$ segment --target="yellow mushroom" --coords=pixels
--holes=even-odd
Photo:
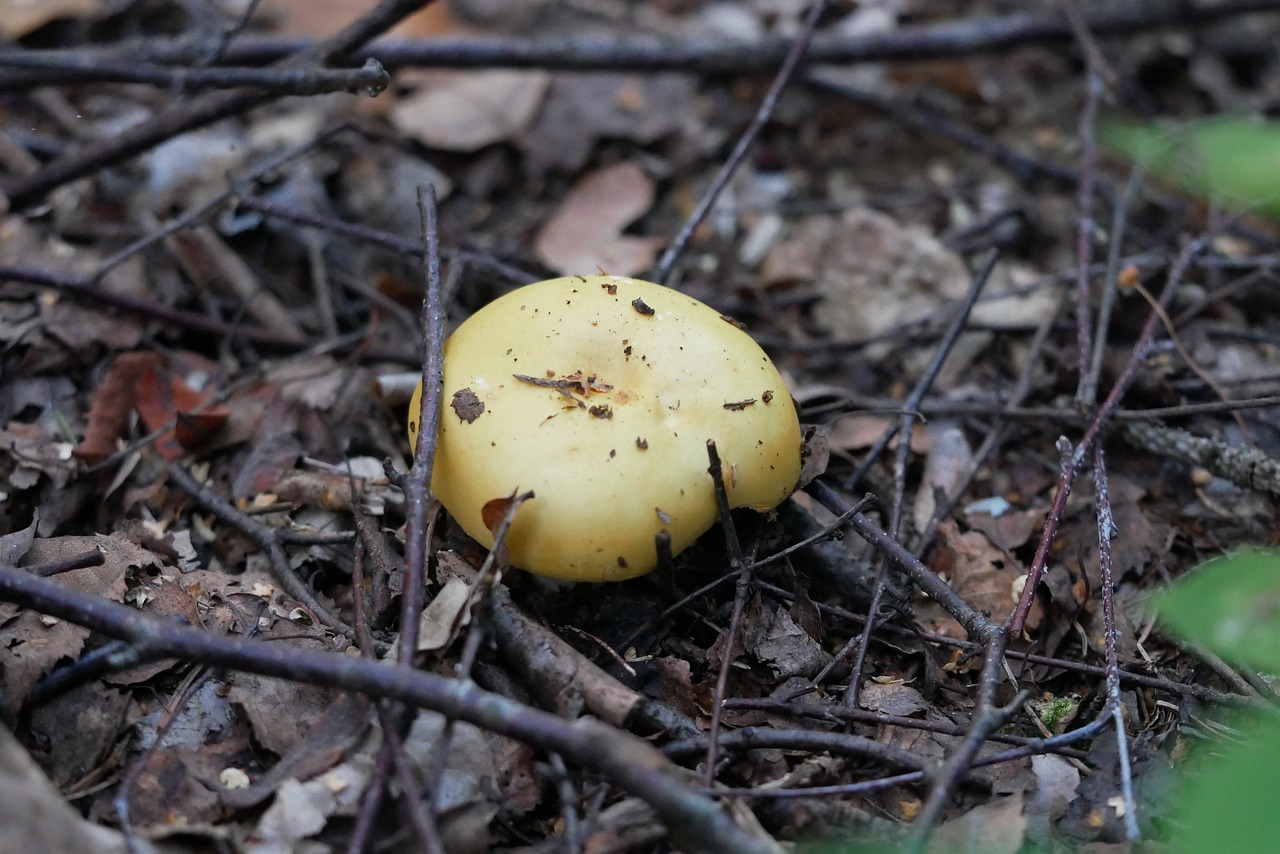
[[[735,322],[693,298],[659,285],[626,277],[593,275],[559,278],[528,285],[495,300],[464,322],[445,344],[443,407],[431,489],[469,536],[490,547],[494,540],[482,517],[485,503],[531,489],[536,497],[521,506],[505,538],[514,565],[536,574],[570,580],[619,580],[647,573],[656,566],[655,534],[669,532],[673,554],[693,543],[718,517],[712,482],[708,473],[707,440],[717,443],[730,505],[764,511],[775,507],[797,487],[801,464],[801,435],[796,409],[778,371],[760,347]],[[410,407],[409,435],[415,443],[421,385]]]

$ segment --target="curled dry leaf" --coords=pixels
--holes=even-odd
[[[898,682],[882,683],[867,679],[858,695],[858,703],[862,708],[881,713],[902,716],[910,716],[928,708],[929,704],[916,688]]]
[[[944,496],[953,496],[973,464],[973,452],[961,428],[955,423],[938,421],[925,428],[932,439],[923,477],[914,501],[913,514],[916,530],[923,531],[936,510],[938,493]]]
[[[968,812],[941,824],[930,839],[926,851],[930,854],[953,854],[957,852],[982,852],[986,854],[1014,854],[1022,849],[1028,820],[1023,813],[1023,795],[1019,792],[973,808]]]
[[[779,606],[762,608],[760,619],[746,625],[744,629],[744,646],[756,659],[770,667],[778,678],[788,678],[794,676],[812,676],[822,667],[825,657],[823,650],[806,631],[796,624],[786,609]]]
[[[697,128],[699,121],[695,95],[695,80],[691,76],[677,73],[650,74],[601,73],[581,74],[556,74],[552,80],[542,107],[518,142],[526,157],[526,169],[538,175],[554,169],[573,174],[585,167],[599,139],[606,137],[623,138],[644,146],[683,128]]]

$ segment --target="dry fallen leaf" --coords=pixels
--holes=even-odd
[[[813,317],[826,331],[840,339],[865,339],[935,312],[949,300],[960,300],[969,286],[970,276],[962,260],[922,228],[907,226],[869,208],[853,208],[839,218],[816,216],[804,221],[793,237],[774,246],[765,260],[760,277],[763,286],[809,280],[822,298]]]
[[[122,854],[127,850],[123,838],[115,831],[83,819],[51,783],[7,728],[0,728],[0,850],[14,852],[24,851],[97,852],[101,854]],[[142,840],[138,851],[155,851],[149,842]]]
[[[583,169],[600,138],[623,138],[642,145],[651,143],[666,135],[697,124],[699,120],[694,77],[675,73],[654,74],[594,73],[586,74],[568,73],[557,74],[552,80],[542,107],[518,142],[526,158],[525,169],[531,174],[542,174],[554,169],[573,175]]]
[[[910,716],[928,708],[928,703],[916,688],[900,683],[881,684],[867,679],[858,695],[858,703],[862,708],[881,713],[902,716]]]
[[[938,493],[948,496],[953,495],[963,481],[973,462],[973,452],[961,428],[953,422],[939,421],[929,425],[925,428],[931,438],[930,447],[923,476],[914,500],[913,519],[917,531],[923,531],[936,510]]]
[[[977,610],[989,613],[997,620],[1003,620],[1015,604],[1011,593],[1013,580],[1023,572],[1023,567],[1014,559],[991,543],[983,533],[976,531],[960,532],[954,520],[945,520],[938,527],[938,547],[931,568],[945,577],[951,587]],[[958,623],[931,600],[918,601],[917,617],[929,630],[952,637],[964,637],[964,632]],[[1036,602],[1027,623],[1033,630],[1040,622],[1043,609]]]
[[[770,668],[779,679],[795,676],[811,676],[819,670],[824,662],[822,649],[791,617],[787,610],[781,607],[765,608],[759,620],[751,622],[744,630],[744,646],[756,659]]]
[[[831,449],[849,452],[868,449],[875,445],[885,431],[893,427],[899,419],[882,416],[859,414],[852,414],[840,418],[831,425],[828,436],[828,444]],[[912,426],[911,449],[913,453],[927,453],[930,448],[930,438],[923,425],[916,424]],[[896,437],[890,447],[896,447],[898,443]]]
[[[268,17],[279,31],[287,34],[320,37],[331,35],[366,14],[377,5],[376,0],[274,0],[262,6],[258,16]],[[402,20],[389,34],[398,37],[428,37],[449,34],[457,28],[450,11],[450,3],[434,3]]]
[[[590,273],[600,270],[610,274],[626,276],[637,274],[651,266],[662,238],[646,238],[622,235],[621,231],[649,210],[654,201],[655,185],[639,166],[630,162],[623,162],[594,171],[577,182],[564,199],[559,209],[540,231],[535,242],[535,251],[542,262],[564,275]]]
[[[54,20],[93,15],[102,5],[101,0],[0,0],[0,34],[9,39],[22,38]]]
[[[34,611],[26,610],[0,628],[0,649],[5,650],[4,666],[0,670],[0,713],[10,718],[24,703],[31,688],[62,659],[77,659],[91,630],[65,621],[47,618]],[[126,573],[132,568],[161,566],[155,555],[119,537],[98,535],[91,537],[63,537],[33,540],[23,560],[24,567],[75,557],[97,547],[103,554],[104,564],[63,573],[57,576],[57,583],[77,592],[119,603],[125,591]]]
[[[1023,845],[1027,822],[1023,812],[1023,797],[1020,792],[1006,797],[994,799],[940,825],[930,839],[926,850],[932,854],[1015,854]]]
[[[390,112],[390,120],[397,129],[430,147],[449,151],[472,152],[488,145],[509,140],[522,132],[538,111],[550,77],[544,72],[501,70],[469,71],[434,70],[407,78],[421,81],[422,86],[416,93],[401,97]]]
[[[127,438],[133,411],[138,413],[148,431],[154,431],[171,424],[175,424],[155,440],[154,447],[166,459],[178,459],[189,449],[202,444],[221,428],[227,418],[226,408],[220,405],[207,406],[200,413],[192,413],[211,398],[213,390],[203,382],[216,372],[216,365],[192,353],[174,353],[169,356],[148,352],[124,353],[116,359],[95,390],[83,441],[74,451],[77,456],[92,463],[106,458],[117,450],[117,440]]]

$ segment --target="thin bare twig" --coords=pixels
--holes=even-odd
[[[949,751],[946,760],[930,777],[929,794],[912,825],[907,847],[907,851],[918,852],[923,850],[931,832],[941,820],[955,786],[973,765],[973,759],[988,737],[1018,714],[1031,692],[1022,690],[1011,702],[1003,706],[996,705],[996,690],[1000,681],[1007,637],[1003,628],[994,630],[987,638],[975,709],[968,731],[959,744]]]
[[[429,185],[418,192],[422,239],[417,251],[425,257],[425,293],[420,320],[422,332],[422,393],[416,418],[418,426],[413,465],[402,483],[406,499],[407,528],[397,664],[410,669],[414,662],[425,595],[427,554],[434,513],[430,513],[428,488],[434,461],[443,382],[443,344],[445,336],[444,308],[441,298],[440,259],[434,186]],[[428,802],[418,795],[421,787],[408,768],[400,732],[412,720],[398,707],[383,703],[377,707],[384,739],[376,768],[393,768],[399,781],[410,822],[422,846],[430,854],[444,854],[444,844]],[[387,789],[382,778],[374,778],[362,801],[361,811],[376,814]],[[348,852],[363,851],[370,822],[361,822],[349,841]]]
[[[429,485],[437,449],[437,438],[443,394],[443,351],[446,332],[444,307],[442,302],[439,247],[435,191],[433,185],[419,190],[419,204],[426,269],[426,286],[420,321],[422,330],[422,392],[417,420],[418,425],[413,465],[403,485],[406,495],[405,513],[409,523],[405,548],[406,574],[402,596],[399,659],[401,665],[410,665],[416,652],[419,625],[424,598],[428,543],[426,535]]]
[[[1280,496],[1280,457],[1253,448],[1232,446],[1220,440],[1195,436],[1189,432],[1148,421],[1139,421],[1123,425],[1120,434],[1127,442],[1162,457],[1173,458],[1205,469],[1215,476],[1223,478],[1239,486]]]
[[[62,51],[47,52],[0,50],[0,68],[38,69],[45,72],[46,84],[63,85],[91,82],[112,82],[148,84],[173,90],[191,91],[245,87],[280,96],[305,96],[336,92],[366,92],[372,95],[385,90],[390,83],[390,74],[371,56],[359,69],[306,68],[176,67],[109,59],[95,53]]]
[[[926,567],[913,555],[864,514],[859,513],[852,516],[849,523],[864,539],[880,551],[924,593],[933,599],[961,624],[971,639],[983,640],[995,627],[953,590],[938,576]],[[806,492],[832,512],[843,515],[850,509],[849,502],[819,479],[805,487]]]
[[[350,53],[351,62],[376,57],[390,70],[409,67],[450,68],[548,68],[557,70],[650,72],[671,71],[705,74],[761,74],[780,67],[795,40],[778,37],[726,44],[723,39],[690,38],[668,39],[629,35],[618,38],[571,37],[545,38],[487,36],[416,39],[381,39]],[[889,31],[837,36],[816,36],[805,57],[805,64],[853,64],[891,61],[904,62],[1008,52],[1030,44],[1059,44],[1075,38],[1070,20],[1058,12],[1030,12],[898,27]],[[1083,11],[1084,26],[1098,36],[1118,36],[1205,24],[1235,16],[1276,9],[1273,0],[1217,0],[1189,3],[1179,0],[1099,4]],[[187,65],[204,61],[220,43],[198,34],[169,38],[146,39],[78,51],[106,57],[130,57],[142,62]],[[307,39],[252,35],[240,37],[219,52],[220,62],[242,65],[268,64],[300,52],[315,44]],[[48,80],[32,75],[14,76],[0,85],[28,88]]]
[[[105,635],[163,649],[172,656],[190,661],[393,699],[472,723],[482,728],[558,752],[576,764],[610,779],[615,785],[651,805],[667,827],[674,844],[689,852],[712,854],[731,849],[742,854],[778,854],[778,844],[740,828],[714,803],[688,788],[678,770],[646,741],[589,717],[569,721],[478,688],[474,683],[446,678],[432,673],[348,656],[211,633],[162,621],[130,607],[73,591],[26,573],[0,573],[0,598],[89,628]]]
[[[729,672],[732,666],[744,611],[753,586],[753,573],[742,550],[733,519],[724,480],[721,460],[714,440],[708,440],[706,444],[709,461],[708,471],[712,480],[722,529],[729,557],[730,571],[737,574],[734,603],[730,621],[725,634],[715,689],[703,772],[704,784],[709,787],[714,784],[717,773],[717,760],[723,703],[726,691]]]
[[[945,499],[938,502],[930,519],[918,533],[912,549],[917,554],[921,554],[941,523],[949,514],[955,505],[968,491],[977,474],[1004,440],[1007,432],[1008,422],[1007,412],[1018,407],[1031,391],[1033,376],[1040,363],[1051,332],[1064,304],[1064,299],[1060,299],[1055,310],[1047,313],[1028,346],[1019,375],[1008,397],[1008,405],[996,413],[996,419],[979,448],[974,453],[963,475]]]
[[[1177,696],[1193,696],[1207,703],[1230,705],[1250,702],[1247,697],[1233,695],[1202,685],[1190,684],[1132,671],[1120,670],[1119,674],[1123,683],[1164,691]],[[1035,654],[1017,650],[1006,650],[1006,657],[1025,661],[1032,664],[1076,673],[1106,677],[1106,667],[1072,660]],[[903,640],[915,639],[945,647],[966,651],[972,654],[982,651],[981,643],[925,632],[918,632],[890,624],[881,624],[879,631],[891,634]],[[819,601],[816,606],[822,612],[856,624],[865,624],[865,615]],[[794,593],[761,580],[758,584],[760,589],[788,601],[794,598]]]
[[[174,462],[169,464],[167,471],[169,480],[191,498],[207,512],[246,535],[267,553],[273,577],[290,596],[313,613],[327,627],[347,637],[354,637],[354,630],[339,617],[318,601],[308,586],[292,570],[283,548],[280,531],[258,522],[221,499],[178,464]]]
[[[921,378],[908,396],[898,407],[903,412],[899,422],[888,427],[865,454],[862,461],[845,482],[844,489],[849,492],[856,490],[864,477],[895,437],[902,435],[909,436],[912,424],[918,416],[918,409],[966,326],[969,315],[990,276],[999,257],[998,250],[992,250],[974,276],[964,299],[956,311]],[[890,532],[893,537],[898,537],[901,518],[902,500],[895,489],[894,510],[891,514]],[[903,461],[895,470],[895,484],[898,468],[906,468]],[[901,444],[909,449],[909,442],[905,441]],[[906,452],[900,449],[899,456]]]
[[[1090,61],[1085,76],[1085,101],[1080,117],[1078,130],[1080,151],[1077,224],[1076,268],[1077,272],[1075,309],[1076,313],[1078,383],[1076,397],[1077,404],[1085,411],[1091,410],[1096,401],[1096,386],[1091,383],[1092,331],[1091,293],[1089,271],[1092,262],[1094,235],[1096,224],[1094,215],[1097,159],[1096,128],[1098,111],[1103,89],[1101,72]],[[1086,49],[1086,56],[1093,57]]]
[[[53,160],[36,173],[20,177],[2,188],[12,207],[24,208],[60,186],[143,152],[163,141],[247,110],[271,98],[260,90],[233,89],[214,92],[176,105],[120,133],[90,142]],[[345,58],[358,48],[432,0],[383,0],[375,8],[341,31],[280,61],[283,68],[320,66]]]
[[[1102,371],[1111,320],[1118,292],[1118,283],[1122,252],[1127,229],[1129,212],[1141,189],[1144,172],[1141,167],[1134,167],[1124,190],[1115,200],[1113,205],[1107,258],[1100,303],[1095,331],[1093,351],[1088,370],[1082,381],[1082,386],[1090,405],[1096,401],[1097,388]]]
[[[737,140],[736,144],[696,206],[664,253],[655,269],[655,281],[667,283],[680,257],[694,233],[704,220],[750,150],[761,130],[772,115],[782,91],[790,81],[800,61],[812,40],[819,20],[828,0],[816,0],[810,8],[801,30],[762,100],[752,121]]]
[[[1099,550],[1099,565],[1103,597],[1104,647],[1106,662],[1106,690],[1107,704],[1115,729],[1120,766],[1122,795],[1125,807],[1123,818],[1127,837],[1132,842],[1138,839],[1137,809],[1132,789],[1132,772],[1129,759],[1128,736],[1124,720],[1124,706],[1121,699],[1118,657],[1118,630],[1115,611],[1115,579],[1110,545],[1113,538],[1120,533],[1115,523],[1111,508],[1103,449],[1100,443],[1095,445],[1093,452],[1093,467]]]
[[[1021,634],[1042,574],[1047,564],[1048,553],[1057,532],[1076,474],[1109,422],[1112,414],[1136,377],[1138,369],[1146,355],[1160,322],[1159,315],[1153,311],[1148,316],[1128,360],[1104,402],[1098,409],[1080,442],[1065,458],[1054,498],[1021,596],[1009,619],[1009,629],[1014,636]],[[1158,303],[1161,308],[1167,305],[1191,262],[1203,247],[1206,237],[1187,241],[1171,266]]]

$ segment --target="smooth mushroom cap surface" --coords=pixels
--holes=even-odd
[[[670,288],[632,278],[594,275],[559,278],[528,285],[499,298],[468,318],[445,344],[443,407],[431,489],[467,534],[486,546],[494,544],[483,513],[486,503],[531,489],[536,497],[521,506],[505,539],[514,565],[537,574],[571,580],[619,580],[650,572],[658,562],[654,535],[666,530],[675,554],[695,541],[718,517],[705,443],[715,440],[731,505],[765,511],[781,503],[797,486],[801,464],[801,434],[795,405],[777,369],[756,342],[733,322],[705,304]],[[421,386],[410,406],[410,438],[415,441]]]

